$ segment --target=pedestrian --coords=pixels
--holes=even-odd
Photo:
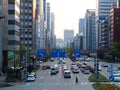
[[[78,83],[78,78],[77,76],[75,82]]]

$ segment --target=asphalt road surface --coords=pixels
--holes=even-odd
[[[88,78],[90,74],[84,74],[81,72],[77,74],[75,74],[71,72],[72,73],[72,77],[71,78],[67,78],[67,79],[63,77],[63,75],[61,71],[61,66],[63,65],[59,65],[59,73],[55,75],[50,75],[50,71],[49,69],[45,70],[43,70],[39,69],[37,72],[37,77],[35,81],[33,82],[27,82],[21,83],[11,87],[0,88],[0,90],[96,90],[92,87],[92,83],[88,81]],[[46,65],[51,65],[51,66],[55,64],[57,64],[57,59],[53,62],[49,61],[43,64]],[[63,59],[66,61],[68,66],[70,67],[70,64],[73,62],[69,59],[67,58]],[[75,83],[75,79],[77,75],[78,76],[79,82],[77,83]]]

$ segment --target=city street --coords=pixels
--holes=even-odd
[[[88,78],[90,74],[84,74],[80,72],[81,73],[75,74],[74,75],[71,71],[72,75],[72,77],[71,78],[67,78],[67,79],[63,77],[63,75],[61,71],[61,66],[63,65],[59,64],[59,73],[55,75],[50,75],[50,69],[44,70],[39,69],[37,72],[37,77],[35,81],[33,82],[27,82],[21,83],[15,86],[10,87],[0,88],[0,90],[96,90],[92,87],[92,83],[88,81]],[[46,65],[51,65],[51,66],[55,64],[57,64],[57,60],[54,61],[54,62],[49,61],[45,63],[42,64]],[[70,67],[70,64],[73,62],[67,58],[63,59],[66,61],[68,66]],[[77,83],[75,83],[75,79],[77,75],[79,78],[79,82]]]

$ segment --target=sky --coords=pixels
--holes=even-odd
[[[55,34],[57,38],[59,38],[63,39],[64,37],[64,30],[67,29],[74,30],[74,36],[78,33],[78,29],[79,25],[78,27],[79,20],[80,18],[84,18],[85,14],[87,9],[95,9],[96,7],[96,0],[47,0],[47,2],[50,2],[51,12],[53,12],[55,15]]]

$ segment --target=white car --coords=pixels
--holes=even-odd
[[[35,76],[33,75],[28,75],[27,80],[28,81],[35,81]]]
[[[114,76],[114,81],[120,81],[120,76]]]

